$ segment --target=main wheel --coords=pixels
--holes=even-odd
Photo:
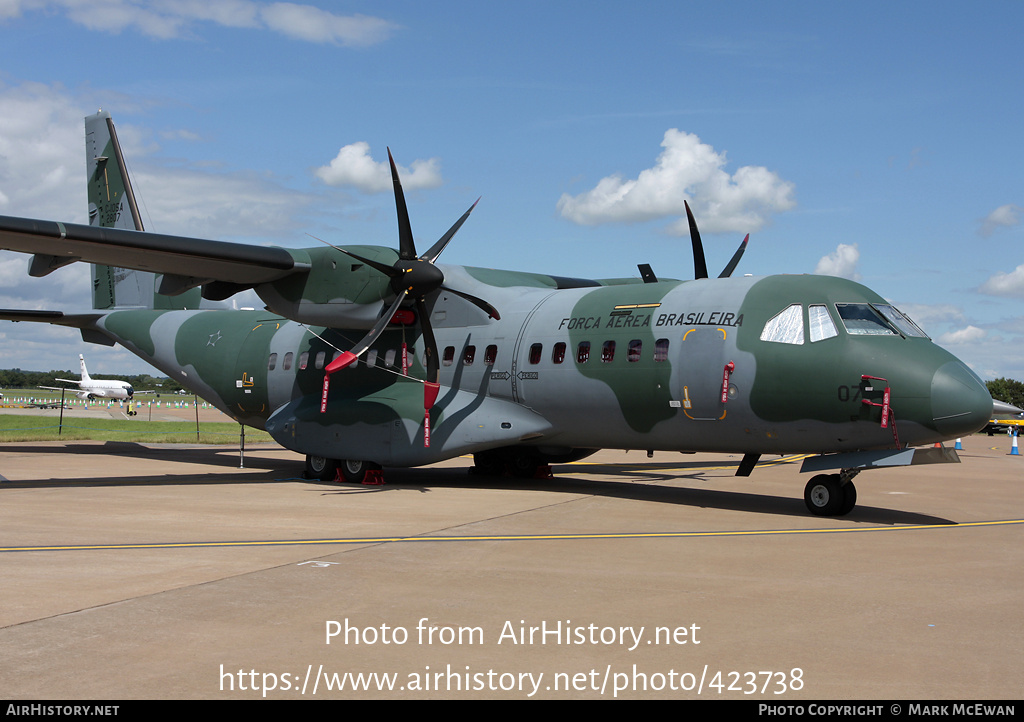
[[[501,476],[505,470],[505,462],[500,452],[493,450],[474,453],[474,467],[470,470],[474,474],[486,476]]]
[[[305,474],[307,478],[316,479],[323,481],[330,481],[335,478],[338,465],[336,460],[320,456],[311,455],[307,455],[305,463]]]
[[[345,460],[340,462],[340,467],[344,481],[352,483],[363,483],[366,479],[368,472],[372,470],[380,470],[380,466],[371,462],[360,460]]]
[[[840,514],[844,504],[844,493],[838,475],[823,475],[814,476],[807,484],[804,493],[805,504],[811,513],[820,516],[834,516]]]
[[[527,479],[535,476],[540,465],[540,460],[537,454],[531,450],[522,448],[512,450],[507,460],[507,466],[510,473],[515,477]]]

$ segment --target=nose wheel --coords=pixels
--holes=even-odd
[[[851,480],[843,481],[842,475],[838,474],[822,475],[814,476],[807,484],[804,491],[804,498],[806,506],[811,513],[818,516],[840,516],[848,514],[856,505],[857,495],[856,488]]]

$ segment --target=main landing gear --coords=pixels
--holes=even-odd
[[[534,449],[527,447],[511,447],[490,450],[474,454],[474,465],[470,470],[471,474],[487,476],[502,476],[506,474],[519,478],[551,478],[551,469],[547,462]]]
[[[848,514],[855,506],[857,498],[857,491],[851,480],[858,470],[844,470],[838,474],[823,474],[814,476],[806,485],[804,493],[805,504],[811,513],[820,516],[840,516]]]
[[[337,460],[319,456],[307,455],[305,463],[305,474],[307,478],[325,481],[334,481],[340,473],[342,480],[351,483],[380,483],[380,465],[371,462],[360,460]]]

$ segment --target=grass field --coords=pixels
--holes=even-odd
[[[84,418],[66,416],[61,427],[57,416],[33,416],[21,414],[0,414],[0,443],[30,441],[73,440],[123,441],[147,443],[238,444],[240,429],[238,424],[227,422],[200,423],[198,441],[195,421],[147,421],[140,419],[124,420],[104,418]],[[271,442],[271,437],[266,432],[246,427],[245,434],[246,443],[258,443]]]

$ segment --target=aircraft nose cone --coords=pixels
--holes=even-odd
[[[931,399],[933,420],[939,432],[949,438],[953,438],[973,433],[983,428],[991,417],[993,406],[992,399],[987,389],[980,379],[960,362],[949,362],[939,368],[934,374],[931,385]]]

